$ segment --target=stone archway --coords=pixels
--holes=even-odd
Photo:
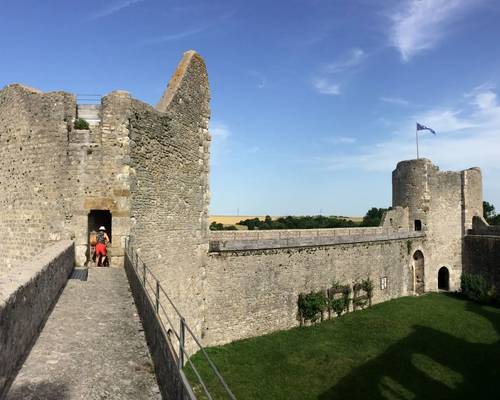
[[[447,267],[444,266],[439,269],[438,274],[438,289],[441,290],[448,291],[449,289],[449,271]]]
[[[425,263],[424,261],[424,257],[423,253],[418,249],[413,255],[413,260],[414,282],[414,288],[415,294],[419,295],[425,293],[424,268]]]

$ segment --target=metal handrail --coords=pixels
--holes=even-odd
[[[98,94],[76,94],[77,103],[83,105],[83,104],[94,105],[99,105],[101,102],[102,95]]]
[[[125,248],[126,254],[131,262],[134,271],[143,288],[152,308],[155,309],[158,321],[165,339],[171,342],[168,332],[172,331],[179,343],[177,356],[178,368],[182,383],[184,388],[192,400],[196,400],[193,388],[186,376],[183,370],[185,362],[189,364],[202,388],[209,400],[213,399],[205,383],[198,370],[191,360],[191,357],[185,347],[186,340],[185,333],[187,332],[202,353],[208,364],[226,393],[229,399],[236,400],[236,398],[228,386],[217,368],[209,356],[204,347],[186,322],[183,316],[170,297],[162,286],[159,280],[138,254],[138,252],[133,249],[129,238],[126,238]],[[168,304],[173,308],[175,315],[180,319],[179,332],[176,327],[164,306],[164,302],[159,300],[161,292],[168,301]],[[165,326],[161,314],[165,316],[170,329]],[[148,273],[152,278],[154,285],[148,278]],[[149,293],[154,293],[154,297]]]

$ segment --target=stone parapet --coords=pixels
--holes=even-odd
[[[267,231],[245,231],[241,232],[235,231],[210,233],[210,251],[213,252],[266,249],[321,246],[325,246],[349,243],[357,243],[388,240],[423,237],[424,232],[415,232],[404,229],[397,229],[376,227],[374,228],[351,228],[303,230]]]
[[[75,258],[74,246],[72,241],[61,241],[44,250],[30,261],[23,264],[10,273],[2,276],[0,283],[0,399],[7,392],[23,361],[38,336],[40,329],[57,298],[60,291],[64,286],[73,267]]]

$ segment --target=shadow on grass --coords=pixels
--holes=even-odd
[[[410,335],[392,345],[382,354],[352,371],[331,388],[318,396],[318,400],[337,399],[424,399],[497,398],[500,391],[500,341],[488,344],[482,343],[474,343],[460,339],[460,332],[455,336],[427,327],[416,325]],[[466,302],[466,310],[477,314],[488,320],[497,333],[500,333],[500,314],[491,308],[481,306],[471,302]]]

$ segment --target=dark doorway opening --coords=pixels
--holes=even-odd
[[[444,266],[439,269],[438,274],[438,289],[448,291],[449,289],[449,270],[445,267]]]
[[[88,231],[87,240],[90,240],[90,236],[91,232],[97,232],[101,226],[104,226],[109,237],[110,241],[112,241],[112,216],[110,210],[91,210],[88,215]],[[88,246],[87,256],[87,260],[91,261],[92,254],[91,249],[90,242]]]
[[[416,219],[418,220],[414,220],[414,230],[417,231],[421,231],[422,229],[422,224],[421,220]]]

